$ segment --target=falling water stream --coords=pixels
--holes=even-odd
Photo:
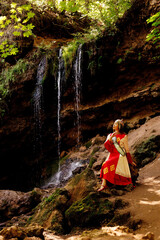
[[[43,96],[43,88],[42,81],[45,73],[46,61],[46,57],[44,57],[40,62],[37,70],[36,83],[35,92],[34,90],[33,99],[34,110],[35,128],[35,141],[34,150],[37,151],[41,151],[41,137],[42,119],[42,114]]]
[[[82,46],[81,44],[78,48],[75,62],[74,66],[75,78],[75,104],[76,118],[77,134],[77,147],[79,146],[80,140],[80,114],[79,110],[81,101],[81,82],[82,72],[81,68],[82,52]]]
[[[57,101],[58,99],[57,106],[57,127],[58,143],[58,170],[55,176],[55,184],[56,186],[59,185],[60,181],[60,160],[61,144],[61,113],[61,86],[63,79],[64,62],[62,56],[62,50],[60,47],[59,52],[58,61],[59,59],[58,69],[57,86]]]
[[[65,170],[62,168],[61,170],[60,163],[61,142],[61,89],[62,83],[64,80],[64,62],[62,56],[62,49],[60,49],[58,58],[59,60],[58,68],[57,85],[57,120],[58,148],[58,152],[59,164],[57,173],[52,176],[43,187],[45,188],[50,187],[54,187],[61,186],[61,184],[71,177],[74,170],[83,165],[81,161],[80,162],[78,158],[73,161],[70,159],[68,159],[68,163],[65,166]],[[74,88],[75,92],[75,102],[76,120],[75,120],[77,128],[77,146],[79,145],[80,139],[80,114],[79,109],[80,105],[81,85],[81,79],[82,73],[81,68],[82,50],[82,46],[80,45],[77,51],[77,53],[74,65],[74,72],[75,84]]]
[[[59,60],[58,70],[57,85],[57,100],[58,98],[57,107],[57,123],[58,139],[58,156],[60,159],[60,154],[61,148],[60,150],[61,144],[61,125],[60,121],[61,121],[60,117],[61,109],[61,89],[62,75],[62,71],[64,67],[63,64],[62,53],[62,49],[60,49],[59,52],[59,58],[58,56]]]

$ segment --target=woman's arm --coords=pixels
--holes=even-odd
[[[104,144],[105,148],[110,152],[113,152],[114,146],[111,140],[112,138],[112,134],[109,134]]]

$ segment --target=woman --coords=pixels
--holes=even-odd
[[[129,168],[129,164],[136,166],[136,165],[132,160],[131,156],[129,152],[128,143],[128,139],[127,135],[123,132],[124,123],[122,122],[124,121],[119,119],[114,122],[113,127],[113,133],[108,135],[106,142],[104,144],[105,148],[109,151],[109,154],[106,160],[103,164],[101,169],[100,178],[102,179],[102,183],[98,191],[101,191],[107,188],[107,181],[115,185],[125,185],[132,184],[131,176]]]

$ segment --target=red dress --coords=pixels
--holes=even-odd
[[[108,157],[104,163],[103,164],[101,169],[100,178],[106,179],[108,181],[113,184],[118,185],[125,185],[132,184],[132,182],[131,178],[129,178],[119,175],[115,173],[118,161],[119,161],[120,154],[115,147],[113,143],[108,140],[108,137],[106,141],[104,144],[105,148],[110,152]],[[128,161],[127,165],[128,163],[132,163],[132,159],[128,149],[128,142],[127,135],[125,134],[118,134],[116,135],[117,139],[117,141],[121,146],[120,142],[121,144],[122,138],[126,142],[124,147],[126,151],[126,156]],[[108,135],[111,136],[111,135],[112,134]]]

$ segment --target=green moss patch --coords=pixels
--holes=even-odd
[[[64,233],[64,229],[63,224],[64,220],[63,217],[63,213],[67,208],[68,207],[67,203],[69,199],[69,195],[67,190],[63,189],[56,189],[56,191],[51,195],[47,198],[46,198],[35,208],[35,212],[33,216],[31,217],[30,218],[27,225],[33,224],[36,223],[49,229],[54,230],[58,233]]]
[[[88,190],[88,191],[92,191],[93,189],[94,182],[96,182],[96,180],[93,170],[89,168],[86,168],[82,173],[78,174],[73,178],[72,179],[69,184],[72,187],[76,186],[83,181],[84,183],[85,181],[85,185]]]
[[[98,160],[94,157],[92,157],[90,158],[89,167],[92,168],[93,164]]]
[[[141,144],[136,147],[136,152],[135,150],[134,156],[136,159],[138,167],[142,167],[148,163],[149,162],[153,161],[155,159],[157,152],[159,152],[160,139],[160,135],[155,136],[153,135],[145,141],[141,143]]]
[[[92,141],[91,140],[86,143],[85,144],[85,145],[87,149],[92,146]]]
[[[66,219],[67,219],[70,226],[72,227],[79,226],[83,227],[92,226],[99,226],[101,222],[105,219],[111,220],[112,216],[112,204],[109,200],[105,198],[101,198],[99,194],[97,193],[91,192],[84,198],[80,200],[75,202],[71,205],[69,209],[66,210],[65,215]]]

